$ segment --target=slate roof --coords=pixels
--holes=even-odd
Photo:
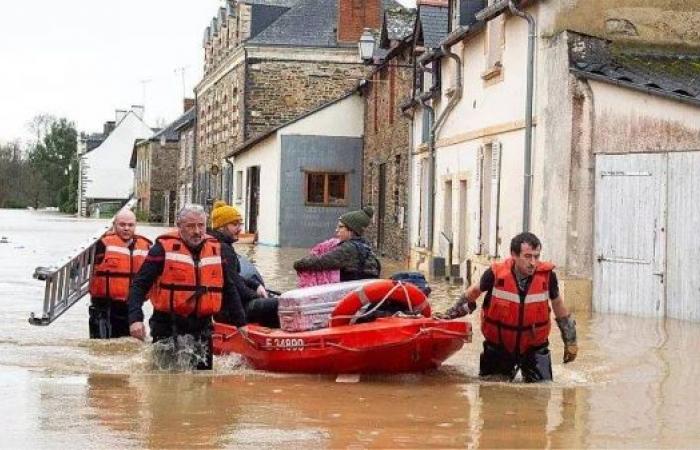
[[[438,48],[441,41],[448,35],[449,19],[449,8],[445,6],[424,5],[419,6],[417,20],[419,21],[422,32],[423,42],[424,46],[428,48]]]
[[[173,128],[176,132],[180,132],[183,128],[193,123],[196,117],[196,112],[195,107],[192,107],[173,123]]]
[[[319,47],[338,47],[336,32],[337,22],[337,0],[296,0],[295,4],[256,36],[248,41],[252,44],[302,46]],[[382,0],[384,10],[402,6],[394,0]]]
[[[613,48],[610,42],[602,39],[569,31],[569,61],[570,71],[578,76],[614,83],[619,85],[700,105],[700,55],[682,54],[667,52],[659,52],[652,54],[642,54],[624,47]]]
[[[166,141],[179,141],[179,134],[178,130],[180,127],[193,120],[195,116],[195,108],[193,107],[187,111],[167,126],[154,133],[149,139],[151,141],[157,141],[164,137],[165,137]]]

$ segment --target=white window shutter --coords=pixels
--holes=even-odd
[[[489,223],[489,244],[488,242],[489,254],[492,256],[498,256],[498,251],[497,247],[498,239],[498,230],[499,206],[501,156],[501,142],[494,142],[492,145],[491,184],[491,203]]]
[[[482,145],[478,149],[476,157],[476,174],[475,185],[479,191],[477,206],[473,208],[474,212],[474,222],[476,225],[476,238],[474,242],[473,250],[474,254],[479,255],[482,253],[482,243],[481,210],[483,206],[482,192],[481,185],[482,187],[483,169],[483,159],[484,149]]]

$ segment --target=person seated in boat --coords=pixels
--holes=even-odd
[[[255,323],[272,328],[279,328],[278,303],[277,298],[269,298],[268,293],[261,281],[254,278],[246,278],[241,276],[241,266],[237,255],[234,266],[227,268],[235,273],[231,274],[237,282],[237,286],[245,311],[247,323]],[[232,252],[236,255],[233,243],[237,241],[243,225],[243,217],[239,210],[233,206],[227,204],[223,201],[215,201],[211,214],[212,228],[208,229],[207,233],[217,239],[221,244],[231,248]],[[216,321],[228,322],[227,318],[223,314],[216,317]]]
[[[152,244],[150,240],[136,233],[136,217],[130,209],[122,209],[114,216],[112,228],[103,235],[96,243],[93,269],[89,285],[89,290],[91,297],[89,309],[89,335],[91,339],[108,339],[129,336],[129,330],[127,298],[131,282],[143,263]]]
[[[348,212],[340,216],[336,227],[335,236],[340,242],[331,250],[319,255],[310,255],[295,262],[293,267],[297,272],[308,271],[339,271],[339,281],[347,281],[363,279],[379,278],[381,270],[381,265],[378,258],[367,240],[362,237],[373,216],[373,207],[366,206],[360,210]]]
[[[212,340],[213,316],[223,312],[232,324],[240,328],[246,325],[245,314],[232,268],[237,264],[235,255],[229,245],[223,245],[214,238],[206,234],[206,213],[202,205],[186,205],[178,212],[176,221],[177,229],[158,237],[132,284],[128,299],[128,314],[131,336],[144,340],[146,335],[142,306],[149,294],[154,310],[149,322],[153,343],[171,339],[176,350],[180,341],[193,342],[196,358],[192,361],[198,370],[212,369]],[[178,351],[172,351],[171,358],[178,358]]]

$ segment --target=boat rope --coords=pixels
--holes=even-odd
[[[351,323],[355,323],[356,321],[373,313],[384,304],[385,301],[397,290],[399,286],[403,286],[403,282],[398,281],[384,296],[380,301],[375,304],[365,312],[361,314],[345,315],[337,315],[332,318],[351,319]],[[408,294],[405,287],[403,287],[405,295],[406,295],[408,299]],[[410,306],[410,298],[408,301]]]

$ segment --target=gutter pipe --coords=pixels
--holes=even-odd
[[[427,245],[429,250],[432,250],[433,244],[433,239],[434,227],[433,223],[434,213],[434,196],[435,188],[434,184],[435,176],[435,157],[434,153],[435,149],[434,128],[432,124],[434,121],[434,108],[427,104],[427,100],[424,96],[420,96],[420,102],[423,107],[429,113],[429,121],[431,124],[429,131],[428,141],[429,161],[429,172],[428,195],[427,210],[428,222]]]
[[[195,89],[195,97],[194,104],[195,112],[193,124],[194,125],[193,134],[192,164],[192,179],[191,198],[190,203],[196,203],[197,185],[197,164],[198,122],[199,115],[198,100],[198,93]]]
[[[529,231],[530,227],[531,203],[532,176],[532,144],[533,110],[534,72],[534,50],[536,35],[536,26],[535,21],[532,15],[524,11],[517,8],[514,1],[510,0],[508,6],[512,13],[528,22],[527,76],[526,99],[525,128],[525,144],[524,167],[524,187],[523,210],[523,231]]]
[[[418,59],[419,67],[425,72],[434,74],[434,70],[425,66],[426,62],[430,59],[442,56],[446,56],[454,60],[456,65],[456,81],[453,94],[450,98],[445,108],[436,119],[435,116],[435,109],[427,104],[427,100],[433,99],[434,93],[430,91],[429,95],[422,95],[418,98],[423,107],[428,111],[431,125],[430,128],[428,141],[429,159],[429,188],[427,205],[428,227],[427,239],[428,249],[433,250],[435,210],[435,174],[436,170],[435,143],[437,135],[444,124],[447,117],[454,108],[461,98],[463,85],[462,76],[462,61],[456,54],[451,52],[448,44],[442,44],[440,51],[436,54],[426,53]]]

